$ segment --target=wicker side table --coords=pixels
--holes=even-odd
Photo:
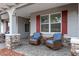
[[[41,44],[45,44],[46,38],[47,37],[42,37],[41,42]]]
[[[41,42],[41,44],[45,44],[47,39],[50,38],[50,39],[54,37],[42,37]]]

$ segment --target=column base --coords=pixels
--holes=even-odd
[[[6,34],[5,37],[6,35],[5,39],[5,43],[7,48],[10,49],[14,48],[21,44],[20,39],[20,34]]]

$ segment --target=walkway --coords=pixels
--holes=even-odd
[[[54,50],[48,48],[44,45],[34,46],[35,45],[30,45],[27,41],[23,40],[25,42],[22,42],[22,45],[17,47],[17,48],[14,49],[14,50],[22,52],[26,55],[29,56],[70,56],[71,54],[70,53],[70,49],[65,47],[62,48],[62,49],[54,51]],[[5,46],[5,44],[4,43],[0,43],[0,48],[4,48]]]

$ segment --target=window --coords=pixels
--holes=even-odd
[[[29,32],[29,24],[25,24],[25,32]]]
[[[61,13],[57,13],[55,14],[45,15],[41,16],[41,32],[61,32]],[[49,19],[49,17],[50,17],[50,18]]]
[[[51,32],[60,32],[61,30],[61,14],[60,13],[58,14],[51,14],[50,17],[51,28]]]
[[[46,16],[41,16],[41,32],[49,32],[49,15],[44,15]]]

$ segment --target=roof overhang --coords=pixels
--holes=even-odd
[[[16,8],[16,15],[18,16],[27,17],[25,16],[30,16],[30,14],[36,12],[49,9],[52,8],[53,8],[57,7],[62,6],[70,3],[0,3],[0,14],[6,14],[6,10],[8,10],[14,7]]]
[[[69,3],[36,3],[34,4],[22,7],[18,9],[16,9],[16,15],[18,16],[27,17],[25,16],[30,16],[30,14],[36,12],[49,9],[52,8],[58,7],[61,6],[68,4]]]

